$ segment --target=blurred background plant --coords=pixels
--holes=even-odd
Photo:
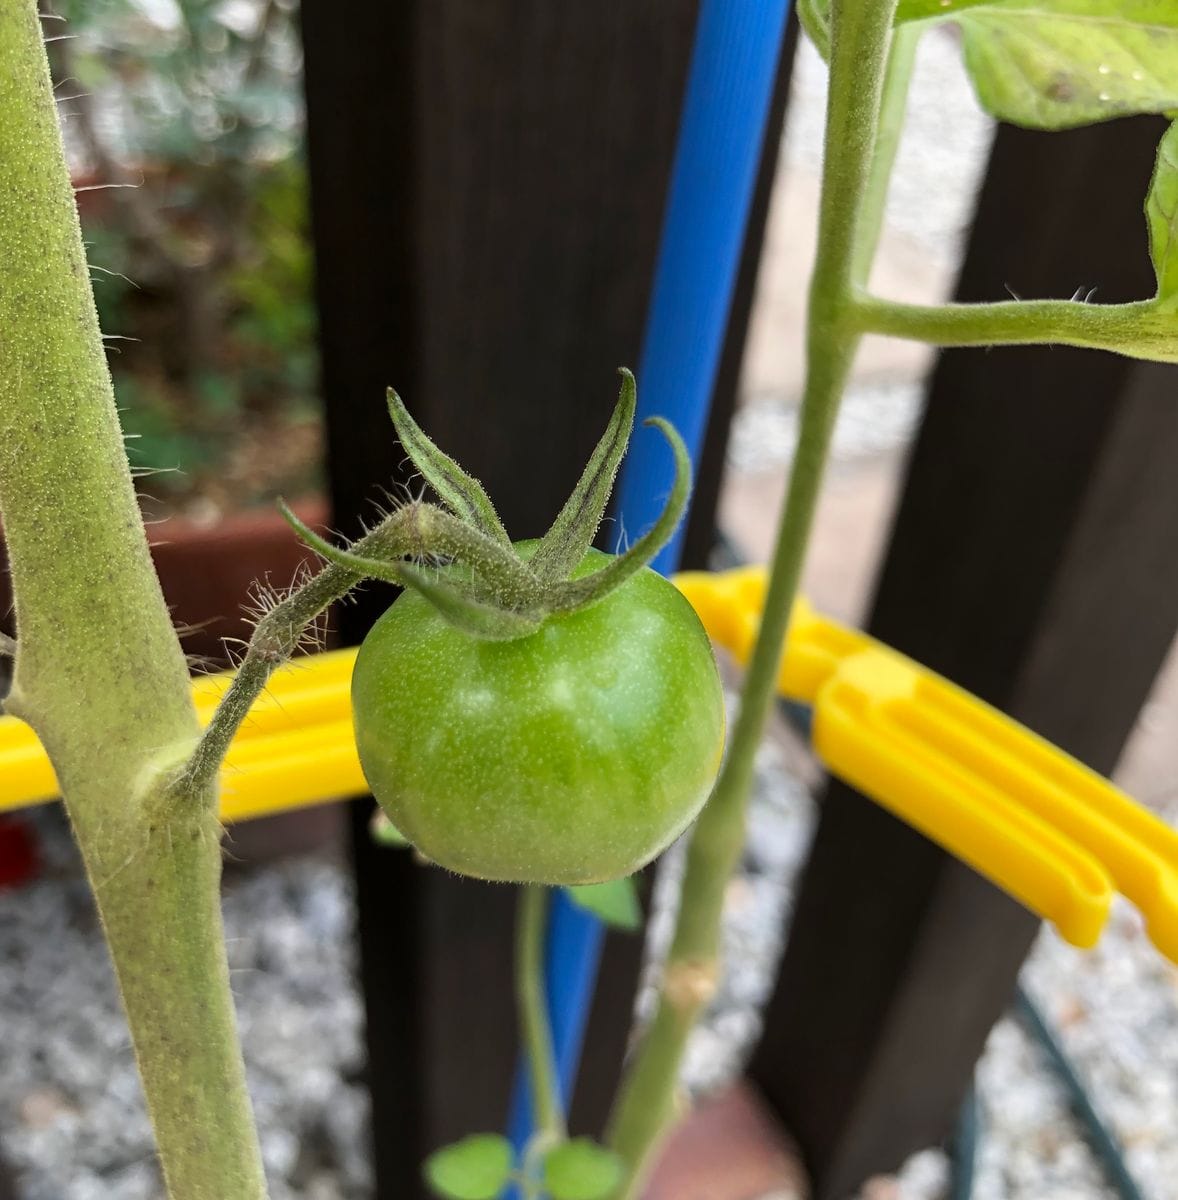
[[[320,426],[314,393],[316,368],[300,75],[301,55],[293,0],[54,0],[50,51],[103,330],[109,339],[112,371],[132,462],[141,472],[141,493],[205,518],[267,498],[277,489],[294,495],[315,485]]]

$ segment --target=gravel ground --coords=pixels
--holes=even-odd
[[[924,390],[920,381],[905,379],[860,379],[849,386],[839,412],[831,451],[833,468],[849,467],[909,442],[920,419]],[[727,458],[729,470],[754,473],[783,468],[792,458],[798,435],[798,407],[771,397],[744,404],[736,413],[732,426]]]
[[[0,1010],[3,1014],[3,1051],[0,1055],[0,1144],[21,1179],[21,1200],[157,1200],[162,1192],[132,1055],[112,976],[86,883],[57,809],[35,814],[48,864],[44,878],[23,889],[0,893]],[[351,983],[352,902],[348,880],[338,866],[302,857],[254,871],[230,871],[225,890],[224,911],[234,992],[273,1200],[359,1200],[371,1193],[365,1138],[367,1094],[354,1082],[362,1065],[361,1002]]]

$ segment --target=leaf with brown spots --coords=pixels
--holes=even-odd
[[[1027,128],[1064,129],[1137,113],[1178,111],[1178,3],[1173,0],[900,0],[896,22],[954,20],[962,31],[966,65],[982,106],[995,117]]]

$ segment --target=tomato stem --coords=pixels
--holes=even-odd
[[[869,192],[882,193],[870,179],[895,0],[837,0],[833,7],[831,66],[818,250],[810,292],[808,319],[808,361],[799,440],[775,552],[759,638],[748,668],[741,704],[724,767],[691,838],[679,912],[656,1015],[625,1078],[610,1123],[608,1142],[625,1162],[627,1175],[616,1200],[630,1200],[639,1195],[653,1152],[672,1121],[679,1068],[689,1032],[709,998],[719,952],[721,914],[725,888],[744,846],[746,809],[755,755],[773,698],[789,616],[812,523],[837,411],[861,333],[850,319],[856,268],[856,239],[864,224],[864,204]]]
[[[902,303],[865,295],[856,296],[849,318],[858,331],[920,341],[941,346],[1056,344],[1103,350],[1148,361],[1178,362],[1178,313],[1155,299],[1114,304],[1090,304],[1080,300],[1023,300],[929,306]]]
[[[37,8],[32,0],[0,0],[0,494],[19,634],[9,711],[29,721],[51,758],[91,882],[118,981],[169,1196],[260,1200],[267,1193],[237,1039],[220,913],[221,850],[213,789],[194,795],[182,813],[169,811],[160,787],[159,759],[175,760],[199,735],[186,664],[152,565],[118,423],[61,136]]]
[[[536,1139],[549,1149],[566,1136],[565,1120],[556,1072],[554,1051],[544,981],[544,940],[548,901],[548,889],[537,884],[519,887],[517,894],[515,962],[516,970],[516,995],[521,1040],[528,1066],[533,1112],[533,1123]]]
[[[258,620],[243,659],[234,678],[193,751],[171,785],[171,792],[178,802],[201,792],[214,782],[235,734],[275,669],[291,657],[303,639],[307,628],[334,602],[343,597],[362,577],[357,573],[331,563],[270,607]],[[397,510],[355,545],[357,549],[372,553],[396,553],[404,548],[405,536],[397,529],[398,515],[406,509]]]

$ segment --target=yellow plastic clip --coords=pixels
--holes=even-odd
[[[356,651],[349,649],[302,657],[276,670],[234,738],[221,775],[220,816],[227,823],[313,804],[365,794],[366,788],[351,729],[350,682]],[[53,800],[60,793],[51,765],[32,729],[13,717],[0,717],[0,811]],[[191,686],[200,723],[206,724],[232,678],[232,671],[195,678]]]
[[[1145,916],[1150,939],[1170,960],[1178,962],[1178,834],[1097,774],[1000,712],[888,647],[821,616],[800,600],[795,607],[778,681],[781,695],[813,706],[813,748],[830,770],[964,861],[1054,925],[1066,940],[1082,948],[1095,944],[1106,921],[1114,889],[1131,899]],[[754,567],[720,574],[689,573],[676,579],[714,639],[745,663],[755,640],[766,584],[764,569]]]

